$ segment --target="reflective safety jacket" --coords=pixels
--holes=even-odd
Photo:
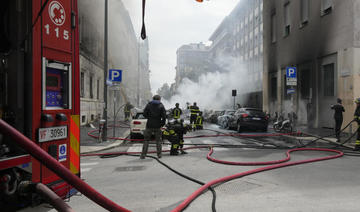
[[[197,116],[195,123],[197,126],[202,126],[203,124],[203,117],[201,116]]]
[[[182,110],[179,108],[175,107],[172,111],[173,118],[176,119],[180,119],[181,113],[182,115]]]
[[[354,114],[354,120],[356,120],[359,125],[360,123],[360,106],[357,106],[357,107]]]
[[[200,112],[199,107],[195,106],[190,106],[189,109],[190,107],[190,111],[191,115],[196,115]]]

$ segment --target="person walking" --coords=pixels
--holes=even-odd
[[[356,109],[354,115],[354,119],[357,123],[358,124],[357,135],[357,139],[355,143],[355,147],[354,150],[356,151],[360,151],[360,98],[356,98],[358,99],[355,99],[355,102],[357,106],[356,105]]]
[[[151,136],[152,135],[154,134],[155,136],[157,150],[157,154],[158,158],[161,158],[161,153],[162,149],[161,142],[162,142],[161,137],[161,130],[160,128],[164,126],[166,122],[166,112],[165,108],[161,102],[161,98],[159,95],[155,95],[152,101],[147,104],[144,110],[144,117],[148,119],[147,120],[146,128],[144,132],[144,141],[142,151],[140,158],[140,159],[144,159],[148,151],[148,147]]]
[[[341,128],[343,121],[343,112],[345,112],[345,110],[342,104],[342,100],[339,98],[337,98],[337,104],[331,106],[331,110],[332,108],[335,112],[334,111],[335,127],[335,131],[336,137],[339,141],[340,137],[340,134]]]
[[[175,120],[179,120],[182,114],[182,111],[179,107],[179,103],[176,103],[175,106],[176,107],[172,109],[172,115]]]

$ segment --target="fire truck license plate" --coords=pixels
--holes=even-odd
[[[67,138],[67,126],[59,126],[59,127],[41,128],[39,128],[39,135],[38,133],[39,142],[44,142],[48,141],[64,139]]]

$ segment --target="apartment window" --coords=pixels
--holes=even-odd
[[[289,35],[290,33],[290,2],[286,2],[288,3],[285,3],[284,8],[284,35],[285,37]]]
[[[301,25],[305,25],[308,21],[309,17],[309,0],[301,0],[300,12],[301,16]]]
[[[333,0],[321,0],[321,15],[325,15],[331,12],[333,7]]]
[[[85,82],[84,83],[85,79],[84,72],[81,72],[81,77],[80,81],[81,79],[80,85],[81,89],[80,87],[80,93],[81,97],[84,97],[85,92],[84,88]]]
[[[276,77],[272,77],[271,80],[270,84],[271,90],[271,100],[276,100],[277,98],[277,79]]]
[[[90,98],[93,98],[94,97],[93,92],[93,76],[90,76]]]
[[[276,13],[273,13],[271,16],[271,39],[272,43],[275,43],[276,41]]]
[[[99,99],[100,95],[99,96],[100,92],[100,80],[97,80],[97,99]]]
[[[334,72],[335,72],[334,63],[332,63],[323,66],[323,84],[324,96],[330,97],[335,95],[335,88],[334,88],[335,83]]]
[[[82,123],[85,123],[86,121],[86,116],[84,115],[80,116],[82,117]]]

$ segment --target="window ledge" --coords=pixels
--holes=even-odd
[[[321,17],[328,15],[332,13],[332,7],[329,7],[329,8],[322,10],[321,11]]]
[[[299,29],[301,29],[308,25],[308,20],[304,21],[302,21],[299,26]]]

